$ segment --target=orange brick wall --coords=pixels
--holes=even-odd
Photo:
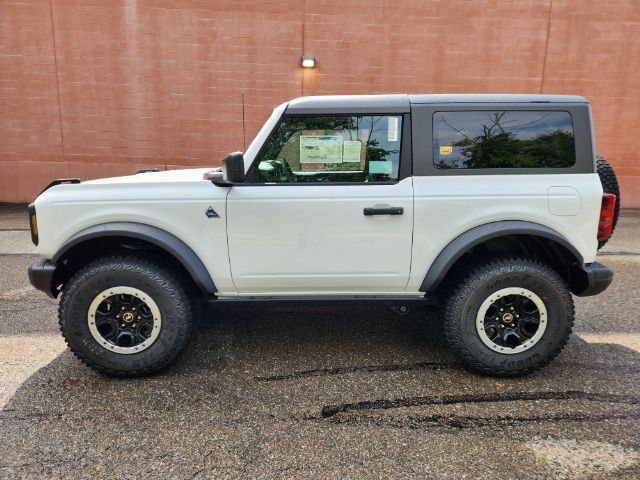
[[[0,201],[30,201],[52,178],[77,176],[84,179],[129,173],[146,166],[173,168],[219,164],[225,152],[244,148],[276,104],[299,95],[350,93],[419,92],[572,93],[589,97],[593,106],[598,152],[613,161],[623,186],[623,206],[640,208],[640,168],[635,161],[637,147],[632,144],[640,134],[640,5],[637,0],[435,0],[315,0],[253,1],[187,0],[1,0],[0,5]],[[302,71],[298,62],[303,53],[316,56],[318,69]],[[243,95],[246,133],[243,137]]]

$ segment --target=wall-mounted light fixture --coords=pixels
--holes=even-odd
[[[315,68],[316,64],[315,57],[313,56],[308,56],[306,55],[301,57],[301,66],[304,68]]]

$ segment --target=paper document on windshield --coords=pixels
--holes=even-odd
[[[361,157],[362,143],[358,140],[353,141],[344,141],[343,156],[343,163],[360,163]]]
[[[321,136],[315,135],[300,135],[300,163],[342,163],[343,159],[343,145],[344,141],[342,136],[326,135]]]

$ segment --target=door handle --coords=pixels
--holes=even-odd
[[[383,207],[379,208],[375,207],[368,207],[363,209],[363,213],[365,216],[382,215],[402,215],[404,211],[403,207]]]

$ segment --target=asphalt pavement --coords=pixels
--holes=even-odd
[[[614,285],[601,296],[576,299],[577,313],[574,334],[562,354],[546,369],[520,379],[496,379],[469,374],[456,364],[445,348],[438,326],[439,315],[415,312],[403,317],[379,307],[337,308],[213,308],[198,328],[194,341],[175,366],[160,375],[139,379],[111,379],[89,370],[66,349],[57,329],[57,302],[30,287],[25,271],[33,257],[24,207],[0,206],[0,478],[363,478],[640,479],[640,211],[624,211],[617,232],[598,259],[615,270]]]

